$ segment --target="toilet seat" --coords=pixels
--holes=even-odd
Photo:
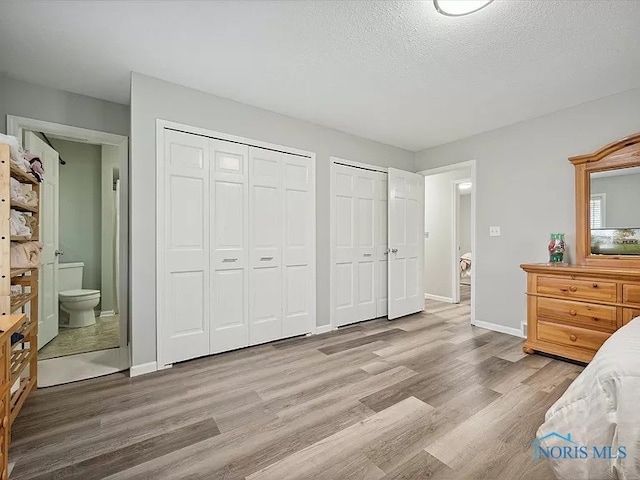
[[[83,301],[92,296],[100,295],[100,290],[80,289],[75,290],[71,290],[63,291],[59,292],[59,296],[60,300],[67,302],[79,301]]]

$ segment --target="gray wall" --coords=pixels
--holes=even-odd
[[[54,139],[50,142],[67,164],[59,168],[59,245],[64,254],[59,261],[64,263],[75,262],[84,262],[83,279],[83,288],[101,290],[101,228],[102,210],[101,187],[101,159],[102,155],[101,146]]]
[[[474,187],[477,196],[476,245],[474,264],[476,271],[476,320],[483,321],[519,329],[521,321],[526,319],[525,297],[526,277],[519,267],[522,262],[544,262],[548,260],[546,246],[551,232],[565,232],[571,258],[575,243],[574,168],[566,159],[571,156],[592,152],[604,145],[640,130],[640,89],[635,89],[558,112],[416,153],[416,169],[420,170],[477,159],[477,183]],[[488,237],[489,226],[501,226],[502,237]]]
[[[600,178],[593,178],[591,181],[591,194],[602,193],[606,194],[605,228],[640,228],[640,174],[632,174],[630,175],[622,175]]]
[[[330,234],[329,157],[335,155],[351,160],[382,166],[392,166],[410,171],[414,170],[414,154],[410,152],[260,109],[135,73],[132,76],[131,99],[131,260],[132,320],[133,366],[156,360],[155,234],[155,163],[156,119],[163,119],[310,151],[316,152],[317,185],[317,325],[329,324],[329,262]]]
[[[453,180],[471,177],[471,169],[467,168],[450,172],[442,173],[425,177],[425,232],[429,232],[429,238],[424,239],[425,251],[425,261],[424,284],[425,293],[451,299],[453,298],[452,281],[452,260],[453,240],[452,236],[453,214]]]
[[[0,74],[0,131],[6,134],[6,115],[12,115],[52,122],[105,132],[129,136],[129,107],[127,106],[88,97],[12,79]]]
[[[459,216],[458,220],[459,252],[460,256],[467,253],[472,253],[471,246],[471,194],[462,194],[459,198]]]

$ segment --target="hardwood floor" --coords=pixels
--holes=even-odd
[[[427,312],[397,320],[377,319],[319,336],[292,339],[179,364],[171,369],[132,379],[121,374],[33,392],[14,426],[10,460],[15,463],[11,479],[252,479],[509,479],[553,479],[545,462],[534,463],[530,444],[545,412],[583,368],[539,355],[525,356],[521,351],[522,339],[469,326],[469,304],[453,305],[426,301]]]

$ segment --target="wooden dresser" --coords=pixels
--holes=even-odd
[[[637,174],[640,169],[640,134],[635,134],[605,146],[593,153],[570,158],[575,170],[576,226],[575,265],[525,264],[520,266],[527,274],[527,339],[522,349],[527,353],[544,352],[588,363],[603,343],[618,329],[640,315],[640,210],[631,198],[640,188],[640,181]],[[602,183],[603,178],[608,182],[624,179],[617,183]],[[597,201],[597,210],[590,211]]]
[[[525,264],[520,267],[527,272],[527,314],[528,318],[527,337],[523,350],[528,353],[540,351],[584,362],[589,362],[606,339],[616,330],[640,314],[640,269],[631,269],[597,268],[586,266],[558,266],[546,264]]]

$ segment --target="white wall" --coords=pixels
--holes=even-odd
[[[317,160],[317,325],[329,325],[329,299],[330,285],[329,266],[330,233],[329,158],[335,156],[381,166],[392,166],[414,172],[414,153],[382,144],[198,91],[134,73],[132,77],[131,95],[131,269],[132,310],[130,316],[132,323],[133,365],[156,361],[155,230],[155,166],[156,118],[164,119],[217,131],[316,152]]]
[[[102,213],[101,190],[101,146],[55,139],[51,139],[51,143],[67,164],[59,166],[59,248],[65,253],[60,259],[61,263],[84,262],[83,279],[82,288],[100,290],[101,286],[101,225]]]
[[[429,232],[429,238],[425,238],[425,264],[424,285],[426,294],[452,299],[454,295],[452,284],[453,280],[452,264],[453,236],[452,238],[454,180],[471,177],[471,169],[467,168],[425,177],[425,233]]]
[[[460,255],[472,252],[471,247],[471,193],[466,193],[459,196],[459,216],[458,221],[459,229],[458,231],[460,251],[459,250]]]
[[[127,106],[37,85],[13,79],[0,74],[0,132],[6,133],[6,115],[12,115],[35,119],[111,133],[129,136],[129,107]]]
[[[558,112],[416,153],[416,169],[423,170],[473,159],[477,160],[477,183],[474,187],[477,200],[476,234],[477,238],[474,266],[476,270],[476,320],[517,328],[526,317],[525,298],[526,277],[518,266],[525,262],[544,262],[548,260],[546,246],[551,232],[566,232],[570,261],[575,243],[574,170],[567,157],[591,152],[604,145],[640,130],[640,89],[635,89]],[[488,237],[489,226],[501,226],[502,237]]]
[[[640,174],[632,174],[630,175],[620,175],[608,177],[591,179],[591,194],[604,193],[606,196],[605,228],[640,228]]]

